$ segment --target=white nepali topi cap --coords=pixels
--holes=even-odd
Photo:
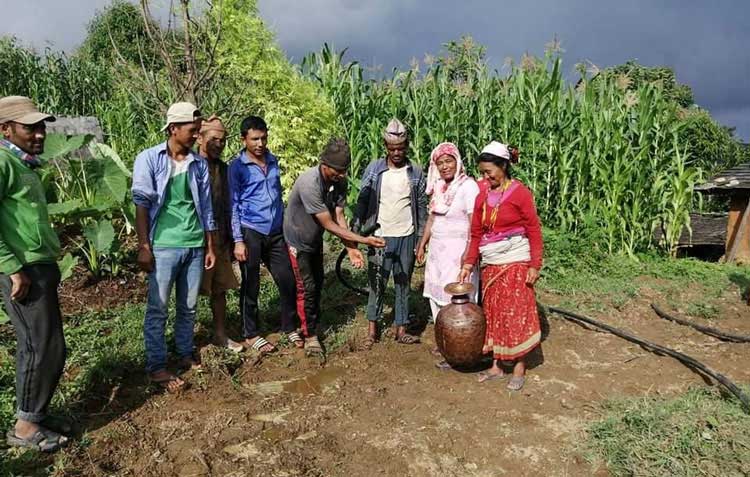
[[[492,141],[481,150],[481,154],[488,153],[493,155],[507,160],[513,163],[518,163],[519,157],[518,150],[496,141]]]
[[[406,128],[400,120],[393,118],[388,124],[383,133],[383,137],[386,143],[391,144],[400,144],[406,141],[408,137]]]
[[[201,114],[198,108],[190,102],[178,102],[171,105],[168,109],[166,123],[160,131],[165,131],[170,124],[189,123],[201,118]]]

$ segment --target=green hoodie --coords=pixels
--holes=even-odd
[[[60,251],[60,243],[50,223],[44,189],[39,176],[20,159],[6,148],[0,146],[0,273],[9,275],[18,272],[23,265],[37,263],[55,263]]]

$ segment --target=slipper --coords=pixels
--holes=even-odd
[[[271,354],[277,352],[276,346],[271,343],[261,336],[257,336],[253,342],[249,347],[254,350],[263,355]],[[262,352],[262,348],[263,348],[270,345],[271,349]]]
[[[484,383],[489,381],[505,379],[509,376],[503,372],[499,373],[481,372],[478,375],[478,383]]]
[[[396,338],[397,343],[402,344],[409,345],[416,344],[420,343],[420,338],[416,336],[408,334],[404,334]]]
[[[308,356],[317,356],[324,355],[324,351],[316,335],[305,339],[305,354]]]
[[[68,438],[60,434],[45,428],[41,427],[33,435],[27,438],[21,438],[15,435],[15,430],[9,430],[6,435],[6,439],[8,446],[30,448],[43,452],[54,452],[66,446],[69,442]]]
[[[149,381],[152,383],[158,385],[162,389],[172,394],[178,393],[184,389],[187,384],[185,381],[170,373],[166,373],[163,378],[154,378],[153,376],[159,372],[157,371],[156,373],[152,373],[149,376]],[[176,384],[173,386],[169,386],[174,383]]]
[[[296,330],[292,332],[286,334],[286,339],[297,348],[300,349],[304,348],[304,340]]]
[[[453,369],[451,365],[447,362],[447,361],[443,360],[435,363],[435,367],[441,370],[448,370]]]
[[[525,376],[513,376],[510,380],[507,386],[507,389],[511,391],[518,391],[522,389],[525,383]]]

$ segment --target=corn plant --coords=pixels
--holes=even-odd
[[[502,77],[479,65],[464,73],[458,82],[436,65],[421,75],[417,70],[395,71],[388,79],[368,79],[360,65],[343,61],[344,52],[336,53],[326,45],[320,53],[309,55],[302,64],[302,71],[317,81],[335,106],[340,130],[344,131],[353,151],[351,202],[356,197],[358,180],[367,163],[383,154],[382,129],[390,117],[398,117],[410,128],[410,157],[426,167],[431,149],[441,141],[453,141],[460,147],[470,171],[475,171],[475,160],[483,146],[492,139],[519,146],[522,160],[513,172],[534,191],[537,207],[545,225],[574,232],[595,226],[606,250],[634,255],[638,251],[655,246],[651,239],[656,226],[665,230],[663,247],[672,250],[683,228],[688,225],[692,191],[700,171],[688,165],[689,154],[679,141],[681,124],[676,110],[658,85],[643,85],[637,90],[626,89],[626,83],[609,77],[591,79],[584,72],[576,88],[563,79],[560,56],[551,51],[542,59],[524,57],[519,64],[510,64],[510,74]]]

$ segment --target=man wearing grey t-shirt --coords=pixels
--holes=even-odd
[[[326,230],[340,238],[346,247],[350,261],[355,268],[364,268],[364,259],[357,247],[359,243],[381,249],[385,244],[384,239],[373,237],[363,237],[349,230],[344,213],[347,192],[346,177],[351,160],[350,150],[345,140],[331,138],[320,157],[320,164],[305,171],[297,179],[290,194],[284,220],[284,234],[289,250],[297,286],[297,307],[305,340],[306,355],[322,354],[323,350],[317,336],[321,289],[324,275],[323,262],[323,232]]]

